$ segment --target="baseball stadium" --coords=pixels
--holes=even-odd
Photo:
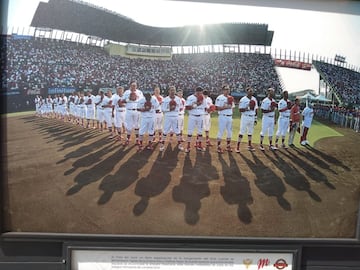
[[[1,35],[2,97],[2,157],[4,161],[2,220],[2,232],[167,236],[303,238],[356,238],[359,216],[360,183],[359,132],[360,106],[360,68],[345,63],[345,57],[338,55],[333,59],[297,53],[284,53],[271,48],[276,29],[270,30],[267,24],[239,23],[225,23],[175,27],[157,27],[140,24],[133,19],[83,1],[67,0],[51,0],[39,3],[28,30]],[[277,67],[305,71],[317,71],[324,95],[312,90],[289,94],[287,108],[280,110],[280,105],[287,91]],[[289,119],[290,112],[299,101],[299,114],[310,108],[314,117],[303,140],[305,125],[294,130]],[[240,126],[248,111],[252,111],[251,134],[245,132],[239,141]],[[272,140],[262,132],[264,117],[272,112]],[[240,107],[249,90],[256,101],[257,107]],[[288,112],[284,135],[276,135],[284,110]],[[125,97],[132,87],[140,92],[135,98]],[[275,105],[267,110],[264,105],[270,94]],[[141,105],[140,95],[151,105],[147,111]],[[108,118],[99,119],[100,111],[109,111]],[[152,128],[142,130],[142,122],[151,122]],[[167,110],[166,99],[178,100]],[[157,113],[162,116],[159,126],[154,127]],[[135,122],[126,122],[130,114],[137,115]],[[220,103],[228,96],[234,97],[229,104]],[[293,132],[294,142],[288,145],[289,132]],[[190,103],[201,91],[202,100]],[[176,122],[169,120],[169,127],[163,122],[176,115]],[[115,113],[124,114],[118,125]],[[86,106],[94,108],[91,114],[85,113]],[[181,128],[178,119],[181,114],[184,120]],[[159,90],[160,99],[155,97],[155,87]],[[204,92],[209,97],[209,105],[203,98]],[[208,114],[208,131],[204,124]]]

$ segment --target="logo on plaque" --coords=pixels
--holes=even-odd
[[[288,265],[284,259],[279,259],[275,262],[274,267],[275,267],[280,270],[286,268]]]
[[[251,265],[253,261],[251,259],[247,258],[246,257],[243,261],[244,266],[245,264],[246,269],[248,269]]]
[[[258,268],[258,270],[262,269],[264,267],[269,265],[270,264],[270,260],[268,259],[259,259],[257,264]]]

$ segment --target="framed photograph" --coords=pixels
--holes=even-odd
[[[1,239],[8,243],[24,242],[53,243],[52,258],[63,259],[65,269],[194,269],[274,269],[299,270],[305,264],[302,251],[320,246],[339,247],[360,247],[359,182],[360,60],[358,27],[360,20],[360,4],[355,1],[336,4],[332,0],[311,5],[308,1],[290,4],[277,1],[267,7],[262,1],[249,7],[247,1],[193,1],[124,1],[120,4],[114,1],[36,0],[6,1],[7,23],[2,23],[1,46],[1,92],[2,170],[0,219]]]

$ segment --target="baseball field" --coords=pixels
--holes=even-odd
[[[345,129],[315,121],[309,132],[310,147],[299,146],[299,134],[296,135],[297,148],[260,151],[257,147],[261,122],[256,126],[254,140],[256,152],[248,152],[243,143],[240,154],[235,152],[218,154],[215,147],[208,147],[205,153],[193,150],[188,154],[177,150],[175,139],[167,143],[165,152],[159,152],[159,145],[152,151],[146,150],[139,152],[133,144],[126,148],[119,142],[108,139],[108,133],[85,129],[59,120],[36,117],[33,112],[22,114],[2,116],[4,130],[2,140],[4,146],[3,159],[6,163],[3,181],[3,221],[5,231],[18,232],[82,233],[97,234],[148,235],[210,236],[229,237],[282,237],[355,238],[360,194],[360,181],[359,134],[349,129]],[[240,119],[236,118],[234,122],[233,140],[237,139]],[[213,117],[212,139],[215,144],[217,118]]]

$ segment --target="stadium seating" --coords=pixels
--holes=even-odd
[[[100,47],[66,41],[62,41],[47,39],[30,39],[26,40],[9,38],[7,49],[8,64],[7,81],[7,88],[30,89],[34,87],[45,89],[52,87],[74,87],[78,89],[92,88],[96,91],[102,87],[113,87],[120,85],[127,87],[130,80],[137,79],[142,90],[151,90],[156,83],[163,89],[167,89],[169,85],[174,85],[178,88],[182,88],[186,94],[193,91],[197,85],[201,85],[212,93],[219,93],[222,84],[228,83],[233,90],[243,91],[248,85],[252,85],[256,93],[264,93],[268,87],[274,87],[278,93],[282,92],[278,76],[275,70],[273,60],[269,54],[245,53],[211,53],[173,55],[172,60],[156,60],[110,56]]]
[[[345,104],[360,104],[360,73],[343,67],[330,64],[318,61],[313,61],[313,64],[317,70],[321,75],[325,81],[329,84],[331,89],[340,97],[341,101]]]

